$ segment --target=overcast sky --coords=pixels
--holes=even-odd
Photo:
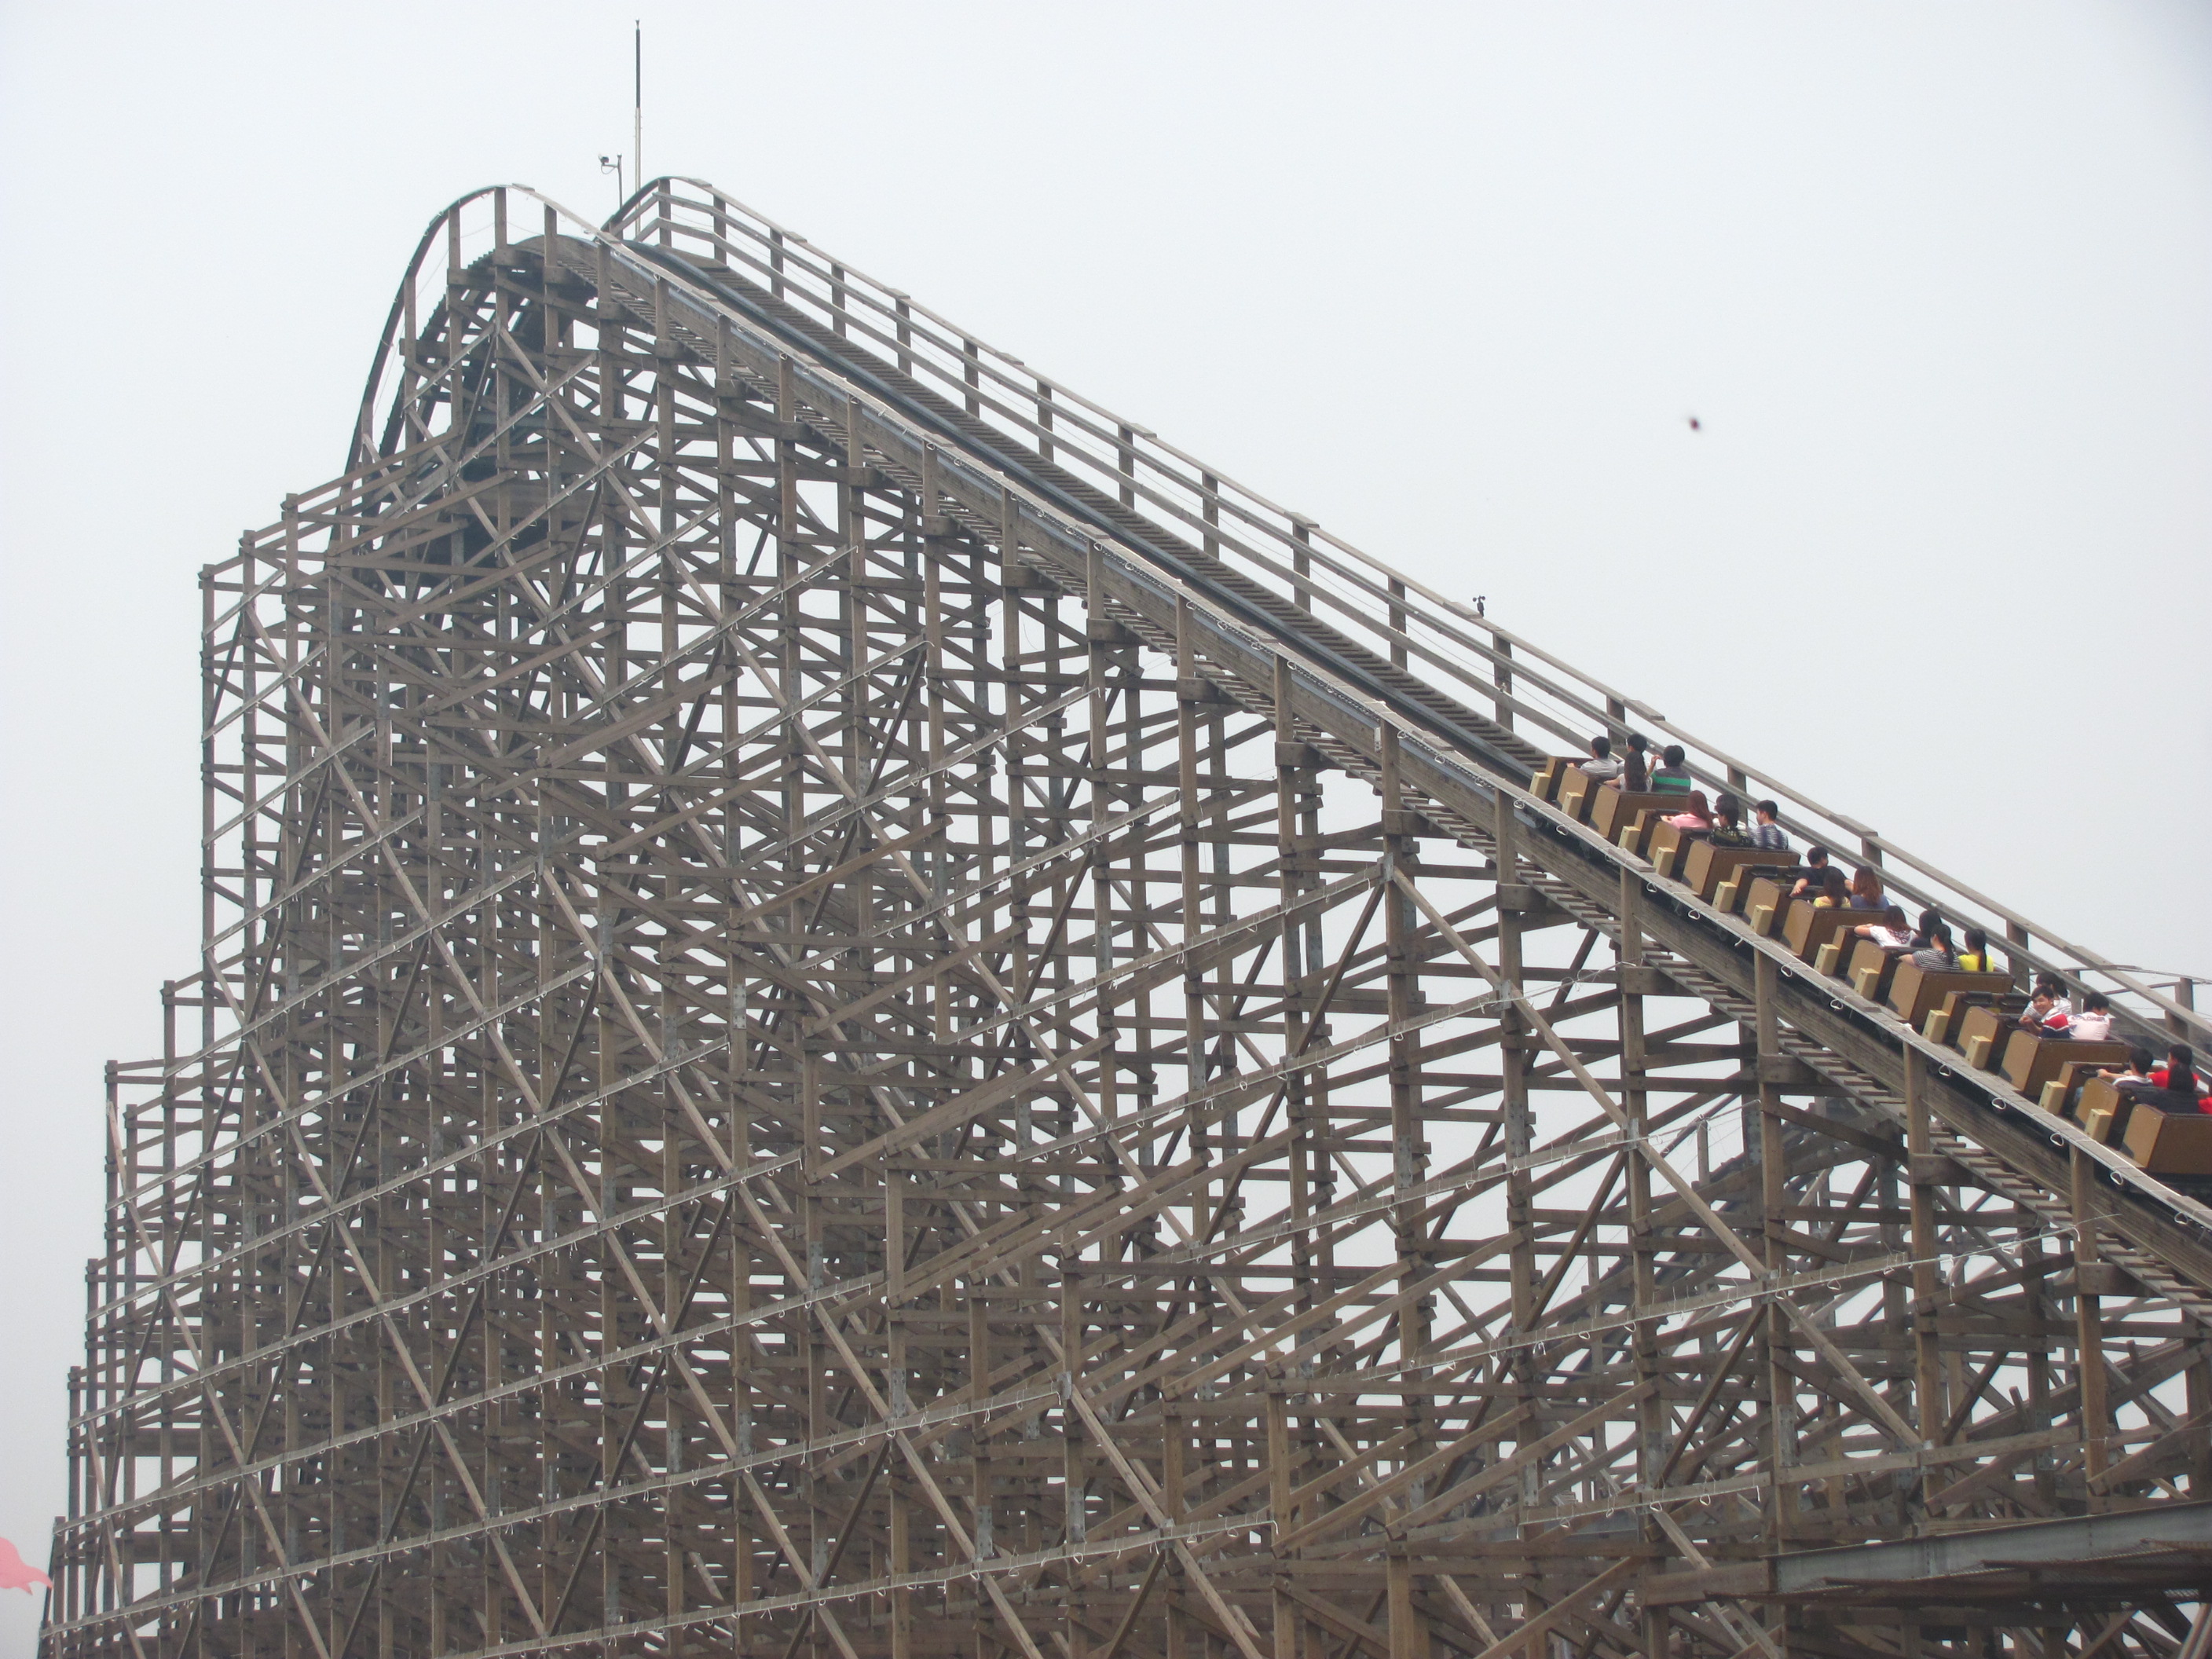
[[[2212,23],[2203,4],[647,4],[646,166],[698,175],[1383,558],[1454,592],[1486,593],[1498,618],[2070,936],[2124,962],[2212,973]],[[370,350],[414,240],[445,202],[480,184],[526,182],[598,215],[614,201],[596,156],[629,148],[630,9],[580,4],[167,5],[1,3],[0,545],[5,596],[0,1213],[0,1530],[39,1564],[63,1504],[64,1371],[82,1353],[82,1264],[101,1230],[103,1062],[158,1051],[158,985],[191,969],[198,930],[198,568],[341,466]],[[30,1654],[33,1598],[0,1593],[0,1654]]]

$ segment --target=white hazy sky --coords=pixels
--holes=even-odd
[[[2212,972],[2212,9],[2150,0],[1934,4],[682,3],[646,0],[648,169],[696,173],[1396,565],[1489,604],[1510,624],[2114,959]],[[443,203],[482,183],[524,181],[597,213],[613,203],[596,155],[629,148],[629,8],[576,3],[135,4],[0,3],[0,617],[1,928],[0,1530],[38,1563],[64,1503],[64,1372],[81,1354],[82,1265],[101,1234],[103,1061],[158,1051],[157,988],[192,964],[198,927],[197,568],[340,466],[369,352],[412,242]],[[0,1593],[0,1654],[31,1653],[33,1598]]]

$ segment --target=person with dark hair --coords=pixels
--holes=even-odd
[[[1613,786],[1633,793],[1649,793],[1648,740],[1641,734],[1631,731],[1624,739],[1621,775]]]
[[[1985,932],[1979,927],[1969,927],[1963,931],[1963,945],[1959,957],[1959,969],[1965,972],[1990,973],[1996,971]]]
[[[2166,1064],[2150,1071],[2150,1079],[2156,1086],[2176,1095],[2195,1099],[2201,1092],[2201,1085],[2196,1073],[2193,1050],[2189,1045],[2176,1043],[2168,1048]]]
[[[1791,898],[1818,897],[1825,884],[1826,872],[1830,866],[1828,850],[1820,843],[1811,843],[1806,851],[1805,862],[1785,873],[1795,878],[1790,895]]]
[[[2114,1080],[2117,1087],[2123,1091],[2154,1090],[2159,1086],[2153,1081],[2152,1075],[2155,1064],[2153,1050],[2146,1045],[2137,1042],[2130,1045],[2128,1060],[2124,1067],[2100,1067],[2100,1075]]]
[[[1651,793],[1688,793],[1694,786],[1694,780],[1686,769],[1685,750],[1680,744],[1669,744],[1662,750],[1661,765],[1650,775],[1650,789]]]
[[[2032,1031],[2039,1037],[2063,1038],[2069,1036],[2072,1024],[2072,1009],[2069,1000],[2056,994],[2052,985],[2048,981],[2037,983],[2032,994],[2029,1006],[2019,1018],[2020,1028]]]
[[[1849,887],[1839,867],[1830,864],[1821,866],[1820,884],[1814,890],[1813,901],[1816,908],[1850,908],[1851,902]]]
[[[2068,1034],[2073,1040],[2099,1042],[2109,1040],[2113,1023],[2109,998],[2101,993],[2085,993],[2079,1012],[2074,1017]]]
[[[2071,1025],[2075,1012],[2072,1001],[2063,982],[2049,973],[2037,975],[2031,994],[2031,1008],[2020,1020],[2022,1027],[2040,1028],[2040,1035],[2066,1035]],[[2038,998],[2045,1005],[2040,1016],[2034,1014]]]
[[[1703,792],[1693,789],[1688,792],[1686,811],[1664,817],[1663,822],[1686,834],[1701,836],[1714,829],[1711,813]]]
[[[1915,933],[1910,961],[1927,972],[1957,972],[1960,959],[1954,945],[1949,928],[1938,912],[1931,908],[1923,909]]]
[[[1900,906],[1890,905],[1883,912],[1878,921],[1857,925],[1850,931],[1856,936],[1874,941],[1888,955],[1897,957],[1909,954],[1914,949],[1914,936],[1908,927],[1905,914]]]
[[[1742,848],[1753,845],[1753,838],[1741,824],[1741,804],[1734,793],[1722,792],[1714,801],[1711,813],[1712,825],[1710,838],[1716,846]]]
[[[1854,873],[1849,884],[1851,908],[1864,909],[1881,909],[1887,906],[1886,892],[1880,877],[1871,865],[1863,865]]]
[[[1589,741],[1589,756],[1577,763],[1585,775],[1600,781],[1610,781],[1619,777],[1622,769],[1621,763],[1612,757],[1610,738],[1600,734]]]
[[[1790,850],[1790,838],[1778,823],[1779,811],[1778,803],[1771,799],[1759,801],[1754,808],[1755,823],[1750,832],[1752,844],[1763,850],[1786,852]]]
[[[1948,927],[1939,920],[1925,937],[1925,942],[1911,952],[1909,960],[1926,972],[1957,972],[1960,958],[1954,948]]]
[[[2136,1109],[2167,1111],[2176,1103],[2154,1079],[2154,1054],[2149,1048],[2139,1043],[2130,1046],[2129,1060],[2124,1069],[2100,1068],[2100,1076],[2113,1081],[2119,1103],[2112,1120],[2108,1139],[2117,1143],[2124,1133],[2129,1118]]]

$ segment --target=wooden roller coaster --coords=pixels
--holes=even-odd
[[[1784,823],[2002,944],[2007,970],[2106,993],[2136,1039],[2203,1038],[2186,993],[2114,968],[1463,605],[1397,573],[696,181],[660,179],[598,227],[518,186],[481,191],[440,216],[409,269],[378,353],[349,466],[205,572],[205,943],[198,971],[167,987],[162,1055],[112,1068],[110,1191],[43,1653],[301,1659],[604,1653],[827,1659],[1668,1659],[1960,1653],[2204,1659],[2212,1534],[2212,1215],[2185,1173],[2154,1173],[1876,983],[1826,971],[1716,873],[1601,831],[1546,761],[1632,729],[1685,746],[1705,787],[1781,800]]]

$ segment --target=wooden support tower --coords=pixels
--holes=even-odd
[[[1882,866],[1899,896],[2012,938],[2012,964],[2113,992],[2132,1030],[2203,1030],[2197,1016],[1461,605],[1413,582],[696,181],[660,179],[598,227],[518,186],[468,197],[433,223],[395,301],[345,471],[205,571],[205,944],[198,971],[167,987],[161,1056],[112,1069],[109,1225],[72,1392],[72,1480],[42,1651],[56,1659],[404,1659],[584,1653],[826,1659],[1732,1659],[1966,1652],[2161,1659],[2203,1638],[2172,1589],[1989,1606],[1801,1607],[1777,1564],[1850,1544],[2179,1506],[2212,1496],[2212,1212],[1530,793],[1541,759],[1631,727],[1686,744],[1707,784],[1781,798],[1793,830]]]

